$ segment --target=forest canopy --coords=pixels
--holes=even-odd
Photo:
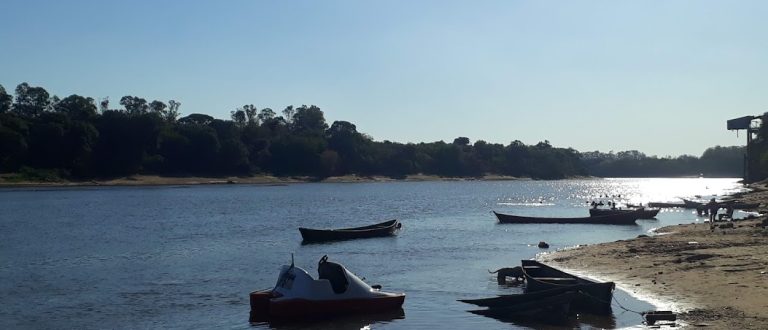
[[[20,83],[12,95],[0,85],[0,172],[54,171],[65,178],[104,178],[138,174],[153,174],[174,176],[267,174],[279,176],[307,176],[320,178],[353,174],[365,176],[380,175],[397,178],[413,174],[423,174],[447,177],[477,177],[485,175],[500,175],[541,179],[558,179],[581,176],[622,177],[704,176],[741,177],[744,147],[715,147],[707,149],[700,157],[688,156],[659,158],[636,151],[608,152],[580,152],[571,148],[554,147],[547,140],[529,146],[516,139],[505,145],[478,140],[473,143],[468,137],[457,137],[452,142],[406,143],[374,140],[347,121],[326,122],[323,111],[315,105],[288,106],[279,111],[250,104],[232,110],[230,119],[218,119],[206,114],[194,113],[182,116],[179,102],[172,100],[166,102],[127,95],[121,98],[116,108],[106,99],[98,101],[92,98],[73,94],[62,99],[47,92],[44,88]]]

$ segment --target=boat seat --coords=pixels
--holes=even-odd
[[[348,289],[349,283],[346,277],[343,267],[337,263],[324,261],[326,262],[321,262],[318,266],[318,275],[319,279],[325,279],[329,281],[334,292],[334,293],[339,294],[343,293]]]

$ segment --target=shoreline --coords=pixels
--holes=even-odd
[[[709,223],[675,225],[659,228],[656,235],[649,236],[641,235],[637,238],[569,248],[537,255],[536,259],[568,271],[605,281],[613,281],[622,290],[640,299],[648,301],[661,310],[671,310],[678,314],[678,326],[707,327],[715,329],[728,328],[741,328],[745,329],[768,328],[768,289],[768,232],[766,215],[752,219],[729,222],[718,222],[715,230],[710,230]],[[764,214],[768,205],[768,187],[763,183],[752,185],[752,191],[738,195],[743,202],[761,202],[760,212]]]
[[[98,180],[70,181],[55,181],[49,182],[24,180],[18,181],[9,180],[13,173],[0,174],[0,188],[21,188],[28,187],[32,188],[47,187],[71,187],[122,186],[166,186],[189,185],[234,184],[279,185],[301,183],[362,183],[385,182],[412,182],[435,181],[502,181],[533,180],[529,178],[496,175],[488,175],[476,178],[443,177],[432,175],[410,175],[403,178],[394,178],[383,176],[365,176],[351,175],[331,177],[320,180],[310,177],[301,176],[279,177],[268,175],[242,176],[208,177],[191,176],[187,177],[175,177],[151,175],[134,175],[110,179]]]

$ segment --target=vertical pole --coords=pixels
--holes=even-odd
[[[748,127],[747,132],[747,140],[745,160],[745,183],[751,183],[753,176],[751,163],[752,159],[751,155],[752,133],[752,129]]]

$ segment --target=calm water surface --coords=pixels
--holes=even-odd
[[[523,328],[527,325],[505,323],[465,312],[473,307],[456,301],[461,298],[473,298],[519,292],[520,288],[500,287],[486,270],[514,266],[542,251],[535,246],[538,241],[549,241],[552,250],[575,245],[631,238],[660,226],[701,221],[691,210],[663,211],[656,220],[640,220],[638,226],[575,225],[498,225],[490,210],[528,215],[587,216],[586,201],[619,199],[632,202],[669,201],[682,197],[723,195],[741,189],[735,179],[608,179],[598,180],[463,182],[406,182],[335,184],[293,184],[285,186],[253,186],[245,185],[52,189],[0,189],[0,328],[222,328],[243,329],[316,327],[321,328],[469,328],[498,329]],[[386,290],[407,293],[403,313],[347,318],[319,324],[249,324],[249,291],[273,287],[280,266],[289,263],[294,252],[297,265],[316,275],[316,262],[325,254],[373,284],[382,284]],[[303,245],[297,227],[340,227],[364,225],[393,218],[401,219],[405,228],[398,237]],[[641,323],[638,315],[615,308],[613,317],[581,324],[623,328]],[[619,292],[616,297],[630,309],[645,310],[653,307]]]

